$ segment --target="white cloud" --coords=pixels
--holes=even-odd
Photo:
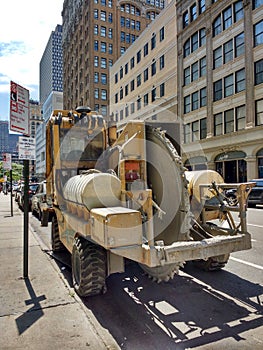
[[[39,64],[50,35],[57,25],[62,23],[61,13],[63,8],[63,4],[64,0],[47,0],[43,1],[29,0],[13,0],[10,4],[7,2],[1,6],[0,21],[0,94],[9,92],[10,79],[23,86],[28,88],[33,95],[32,98],[38,98],[38,92],[35,88],[39,83]],[[0,107],[0,120],[2,115],[2,104]]]

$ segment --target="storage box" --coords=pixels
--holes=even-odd
[[[99,244],[103,246],[108,249],[113,248],[134,245],[142,245],[142,224],[141,215],[139,211],[133,210],[128,208],[120,207],[109,207],[107,208],[96,208],[91,210],[91,218],[92,222],[91,229],[91,238]]]

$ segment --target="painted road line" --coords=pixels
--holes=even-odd
[[[263,266],[262,266],[248,262],[234,257],[230,257],[230,259],[240,263],[242,263],[249,266],[262,270],[263,270]]]

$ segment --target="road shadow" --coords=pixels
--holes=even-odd
[[[143,272],[136,263],[129,263],[125,273],[112,275],[107,280],[108,290],[106,295],[88,298],[83,298],[83,302],[93,313],[102,326],[106,328],[122,349],[132,350],[167,349],[186,349],[204,345],[208,345],[226,338],[231,338],[238,342],[246,340],[241,336],[243,332],[260,327],[263,323],[262,308],[252,303],[248,304],[255,309],[256,319],[251,319],[251,311],[247,306],[251,296],[261,295],[263,291],[262,287],[241,279],[237,276],[229,276],[230,273],[214,276],[214,280],[218,282],[212,287],[198,282],[191,276],[176,276],[171,282],[158,284],[150,280]],[[236,301],[232,298],[241,296],[230,291],[226,282],[222,283],[225,274],[229,278],[235,278],[235,282],[242,286],[244,303]],[[221,280],[221,289],[216,289],[219,280]]]
[[[25,304],[28,305],[32,305],[30,309],[29,309],[24,313],[16,319],[16,323],[19,334],[20,335],[26,331],[29,328],[44,315],[44,313],[40,304],[40,302],[46,299],[45,295],[37,296],[30,281],[28,278],[24,280],[31,299],[25,300]]]

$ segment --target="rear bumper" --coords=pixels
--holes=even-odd
[[[251,248],[251,237],[249,233],[244,234],[240,234],[233,236],[218,236],[200,241],[186,241],[176,242],[168,246],[155,246],[151,247],[147,245],[137,246],[122,247],[111,249],[112,252],[116,254],[136,261],[151,267],[181,262],[201,259],[206,260],[210,257],[228,254],[237,251],[246,250]]]

